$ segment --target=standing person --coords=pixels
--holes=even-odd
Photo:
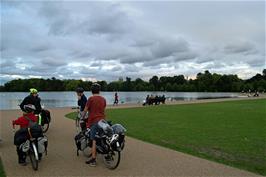
[[[24,106],[30,104],[35,106],[35,109],[34,114],[40,114],[42,110],[41,103],[40,105],[41,100],[39,96],[38,97],[38,93],[37,89],[33,88],[31,88],[30,91],[30,95],[29,95],[26,97],[24,99],[20,105],[21,110],[24,112],[25,112]]]
[[[86,164],[88,164],[93,167],[97,166],[96,165],[96,141],[95,136],[98,130],[98,126],[97,124],[100,120],[105,119],[105,113],[106,101],[104,97],[100,96],[100,91],[101,87],[99,84],[95,83],[93,83],[91,87],[92,95],[88,100],[85,107],[84,112],[84,116],[86,112],[89,111],[89,116],[87,124],[87,128],[91,129],[90,130],[90,138],[92,141],[92,156],[90,160],[86,161]]]
[[[27,140],[27,129],[24,128],[27,128],[29,126],[29,122],[31,122],[27,119],[29,119],[34,122],[37,122],[38,119],[37,118],[34,114],[35,109],[36,110],[34,105],[30,104],[26,104],[28,105],[24,105],[23,109],[24,111],[23,116],[22,116],[17,119],[12,121],[13,126],[16,125],[20,125],[20,130],[18,130],[15,134],[15,140],[19,141],[20,142],[15,142],[17,147],[18,163],[21,165],[25,166],[26,164],[26,153],[21,150],[20,145],[26,141]],[[25,129],[26,131],[24,131]]]
[[[80,108],[79,111],[79,115],[80,117],[78,118],[82,118],[82,116],[81,115],[84,110],[85,107],[87,102],[87,98],[84,93],[84,89],[82,87],[78,87],[76,90],[77,95],[78,97],[78,101],[77,103]],[[82,131],[86,130],[86,124],[87,120],[86,119],[82,119],[81,121],[80,119],[80,127]]]
[[[118,99],[118,95],[116,91],[115,94],[114,98],[115,98],[113,106],[116,105],[118,105],[119,100]]]
[[[78,105],[80,108],[80,112],[84,111],[85,106],[87,101],[87,98],[84,93],[84,89],[82,87],[78,87],[76,90],[76,91],[78,98]]]

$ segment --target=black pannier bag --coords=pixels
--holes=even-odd
[[[41,119],[42,117],[41,125],[47,124],[51,122],[51,118],[50,111],[46,110],[43,109],[41,112]]]
[[[86,138],[83,132],[79,132],[74,138],[77,149],[77,156],[79,156],[79,151],[83,151],[85,148],[89,146],[90,147],[92,146],[92,142],[90,141],[89,140],[87,136]]]
[[[18,146],[19,145],[26,141],[28,138],[27,139],[28,135],[28,131],[27,128],[22,128],[17,131],[16,132],[14,136],[14,145]]]

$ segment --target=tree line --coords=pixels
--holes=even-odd
[[[147,81],[145,81],[140,78],[133,80],[129,77],[126,77],[125,80],[121,79],[108,83],[105,81],[97,81],[101,86],[103,91],[171,91],[198,92],[238,92],[245,91],[243,92],[252,91],[266,91],[266,69],[264,69],[262,73],[259,73],[249,79],[243,80],[236,75],[228,74],[230,75],[223,75],[215,73],[211,73],[207,70],[202,73],[198,73],[195,79],[186,79],[183,75],[171,76],[154,76]],[[89,81],[76,80],[72,79],[62,80],[54,78],[48,79],[41,79],[37,78],[25,79],[18,79],[10,81],[6,83],[2,86],[0,86],[0,91],[5,91],[9,92],[18,91],[27,91],[32,87],[37,89],[40,91],[74,91],[78,87],[82,87],[88,92],[93,82]]]

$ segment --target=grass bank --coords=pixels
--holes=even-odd
[[[114,122],[120,123],[127,128],[127,135],[138,139],[186,153],[250,171],[263,175],[266,175],[266,111],[266,98],[259,100],[234,101],[215,103],[193,104],[183,105],[176,105],[154,106],[142,108],[116,109],[108,109],[107,112],[108,119],[110,119]],[[66,116],[70,118],[75,117],[75,113],[71,113]]]
[[[0,157],[0,177],[5,177],[6,176],[4,170],[1,159]]]

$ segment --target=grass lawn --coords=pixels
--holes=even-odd
[[[243,169],[245,169],[262,175],[266,175],[266,99],[261,100],[230,101],[226,102],[197,104],[177,105],[154,106],[139,108],[117,109],[108,109],[106,113],[108,118],[115,123],[120,123],[127,128],[127,135],[135,138],[183,152]],[[75,117],[75,113],[71,113],[66,116],[71,118]]]
[[[5,173],[4,170],[1,159],[0,157],[0,177],[5,177]]]

